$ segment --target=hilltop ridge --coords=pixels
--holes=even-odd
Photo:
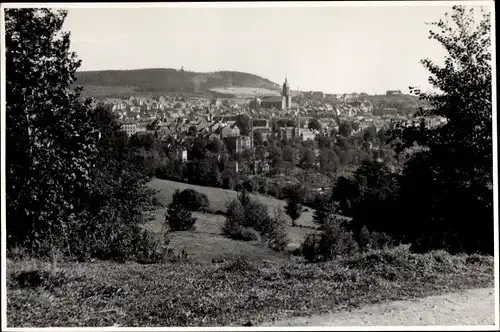
[[[150,68],[148,69],[119,70],[85,71],[76,72],[76,84],[83,86],[85,94],[95,96],[110,97],[114,94],[141,93],[166,93],[171,92],[194,93],[206,93],[208,92],[217,93],[216,89],[227,88],[248,88],[261,89],[263,93],[272,94],[279,93],[280,85],[260,76],[248,73],[235,71],[201,72],[196,72],[166,68]]]

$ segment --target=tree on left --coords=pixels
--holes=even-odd
[[[80,65],[74,53],[70,52],[70,33],[60,31],[67,13],[63,11],[55,12],[49,9],[6,9],[5,14],[6,70],[6,166],[7,178],[6,189],[8,245],[31,243],[35,250],[38,244],[56,241],[56,234],[64,232],[68,221],[72,218],[79,192],[88,187],[90,183],[89,171],[93,166],[93,156],[100,133],[91,125],[91,118],[87,111],[89,105],[80,101],[79,90],[72,90],[71,86],[75,80],[75,72]]]
[[[101,107],[93,108],[89,101],[82,101],[79,89],[72,88],[80,62],[70,50],[70,33],[61,31],[67,12],[48,9],[7,9],[5,13],[6,41],[6,157],[7,247],[21,246],[38,255],[48,255],[53,249],[71,256],[105,258],[135,258],[145,252],[162,253],[158,242],[140,226],[146,222],[154,192],[146,186],[149,179],[140,166],[140,162],[110,111]]]

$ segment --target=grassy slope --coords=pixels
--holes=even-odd
[[[145,92],[159,93],[174,92],[205,92],[212,88],[235,87],[261,88],[266,89],[276,90],[278,86],[274,83],[266,79],[259,76],[247,73],[231,71],[226,71],[210,73],[201,73],[163,68],[152,68],[148,69],[124,70],[86,71],[76,72],[77,79],[76,84],[81,85],[84,87],[90,86],[87,93],[95,93],[101,97],[118,94],[122,92],[124,87],[134,87],[138,91],[134,94]],[[100,88],[104,91],[100,91],[94,87]]]
[[[301,316],[341,310],[392,300],[399,300],[455,291],[462,288],[493,287],[493,258],[477,256],[451,256],[443,251],[422,255],[409,254],[405,249],[396,250],[372,253],[323,264],[283,263],[248,263],[237,261],[222,264],[202,265],[181,263],[160,265],[120,264],[109,262],[83,263],[66,263],[62,270],[40,262],[7,262],[7,283],[8,291],[7,318],[9,327],[110,326],[241,326],[249,321],[256,324],[297,315]],[[40,284],[26,287],[22,272],[34,271],[42,280]]]
[[[202,213],[193,213],[197,220],[195,232],[173,232],[171,244],[174,248],[185,247],[191,259],[200,263],[210,263],[213,258],[234,258],[242,256],[249,260],[260,260],[281,261],[287,258],[283,254],[275,252],[268,248],[264,244],[231,240],[222,236],[220,230],[225,220],[225,216]],[[225,211],[227,202],[237,197],[237,193],[234,191],[217,188],[199,186],[166,180],[154,179],[149,186],[160,191],[157,195],[158,200],[165,205],[169,204],[176,189],[182,190],[189,188],[196,190],[207,195],[212,209]],[[302,243],[305,237],[313,229],[302,227],[292,227],[289,219],[288,235],[291,241],[288,248],[296,248]],[[283,207],[285,202],[274,198],[258,195],[251,195],[268,206],[270,214],[277,207]],[[164,219],[165,209],[158,209],[152,222],[147,225],[152,231],[161,232]],[[303,214],[298,223],[305,226],[316,227],[312,220],[313,211],[311,209]]]

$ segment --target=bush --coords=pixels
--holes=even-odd
[[[254,180],[250,179],[243,182],[243,188],[249,192],[251,193],[255,193],[258,192],[259,188],[259,184]]]
[[[186,189],[179,193],[179,203],[186,209],[192,211],[204,211],[209,209],[210,205],[209,201],[206,195],[197,191],[193,189]]]
[[[286,218],[285,214],[282,209],[275,209],[273,218],[270,218],[269,221],[262,230],[263,235],[267,238],[268,246],[272,249],[276,251],[283,251],[287,246],[290,241],[288,237],[286,225]]]
[[[233,234],[233,238],[237,240],[250,241],[261,241],[261,236],[255,229],[247,227],[245,228],[239,228],[235,234]]]
[[[244,221],[242,226],[246,227],[250,227],[255,229],[261,234],[265,233],[266,229],[270,222],[270,218],[268,213],[268,209],[266,205],[256,200],[250,200],[250,202],[244,207],[245,215]]]
[[[244,229],[252,229],[262,236],[267,236],[271,232],[269,226],[271,224],[266,205],[259,202],[251,198],[245,190],[228,204],[227,209],[225,222],[221,229],[222,234],[234,239],[243,240],[249,236],[249,231],[244,231]],[[247,232],[247,236],[243,236],[241,232]]]
[[[325,223],[322,228],[323,231],[320,243],[320,250],[325,260],[329,260],[337,256],[348,255],[355,253],[359,249],[352,232],[346,230],[341,221],[336,218]]]
[[[351,255],[357,252],[359,248],[352,233],[346,229],[341,220],[334,216],[332,216],[322,225],[320,234],[309,234],[306,238],[302,246],[302,252],[307,261],[331,260],[339,256]]]
[[[245,214],[243,207],[238,199],[234,199],[228,204],[226,214],[226,219],[223,225],[221,230],[223,235],[230,237],[236,236],[240,232],[241,226],[244,222]]]
[[[222,188],[225,189],[233,190],[235,187],[235,182],[233,178],[231,177],[226,177],[228,176],[224,177],[223,176],[222,183]]]
[[[305,259],[310,262],[314,262],[318,260],[319,260],[320,254],[320,250],[319,245],[321,237],[321,235],[316,233],[309,233],[306,237],[304,241],[301,246],[301,252]]]
[[[138,242],[134,244],[134,250],[133,255],[136,261],[140,263],[147,264],[162,263],[166,260],[169,255],[169,250],[167,247],[170,241],[167,231],[162,239],[155,236],[155,234],[147,230],[143,230]]]

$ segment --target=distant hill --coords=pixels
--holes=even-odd
[[[137,93],[141,94],[174,92],[185,93],[206,93],[212,91],[217,94],[217,89],[232,88],[242,88],[247,90],[251,88],[267,90],[273,92],[279,90],[279,85],[259,76],[247,73],[232,71],[222,71],[210,73],[200,73],[188,71],[172,69],[161,69],[118,70],[92,71],[82,71],[76,73],[76,84],[83,86],[85,95],[100,97]]]

